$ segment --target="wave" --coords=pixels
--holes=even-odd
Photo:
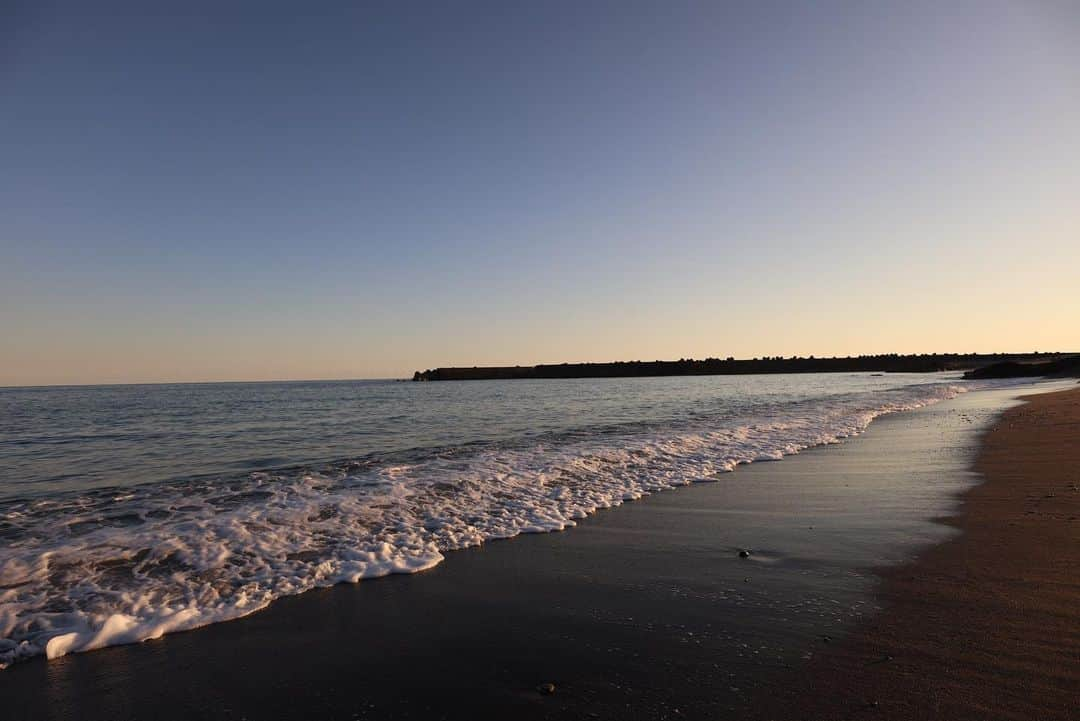
[[[447,552],[522,534],[565,530],[590,514],[656,492],[713,479],[743,463],[771,460],[858,434],[881,414],[912,409],[947,399],[975,386],[937,383],[761,407],[747,415],[670,428],[491,447],[443,450],[404,463],[343,463],[322,470],[255,473],[239,478],[189,481],[12,502],[0,506],[0,610],[0,669],[22,659],[43,655],[49,658],[147,639],[249,615],[279,598],[316,588],[396,573],[417,573],[439,564]]]

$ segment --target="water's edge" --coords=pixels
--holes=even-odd
[[[189,487],[142,504],[141,518],[98,526],[60,546],[38,546],[41,553],[16,556],[0,566],[0,668],[35,655],[55,658],[70,653],[135,642],[245,616],[264,608],[275,599],[318,588],[396,573],[418,573],[442,562],[444,553],[522,534],[564,530],[594,512],[660,491],[704,481],[754,461],[780,459],[806,449],[860,435],[875,418],[947,400],[967,390],[964,386],[942,384],[934,393],[867,408],[825,409],[810,422],[796,417],[742,427],[670,437],[633,439],[616,448],[587,443],[551,458],[546,450],[494,453],[452,488],[426,478],[464,472],[459,458],[441,459],[433,468],[385,467],[372,474],[344,473],[335,478],[309,474],[284,486],[269,474],[252,474],[252,482],[216,504],[195,505]],[[176,538],[175,528],[202,539],[199,546]],[[132,496],[120,495],[103,501],[123,506]],[[128,573],[143,585],[124,585]],[[43,514],[57,512],[46,503]],[[57,608],[57,596],[69,601]]]

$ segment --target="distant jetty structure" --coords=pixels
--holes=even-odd
[[[808,357],[768,357],[748,359],[719,358],[642,361],[623,361],[599,363],[572,363],[493,367],[444,367],[415,372],[412,381],[425,381],[520,379],[615,378],[657,376],[725,375],[758,374],[872,372],[890,373],[913,372],[967,371],[1001,363],[1028,364],[1059,361],[1079,354],[1054,352],[1017,354],[1002,353],[990,354],[888,354],[822,358]]]

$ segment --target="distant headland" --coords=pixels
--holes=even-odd
[[[813,357],[766,357],[749,359],[719,358],[642,361],[623,361],[600,363],[568,363],[525,366],[485,367],[444,367],[415,372],[412,381],[520,379],[612,378],[658,376],[721,375],[844,372],[929,372],[970,370],[996,366],[1012,368],[1034,364],[1057,363],[1078,355],[1074,353],[1036,353],[1023,354],[888,354],[819,358]],[[1058,367],[1039,365],[1040,369]]]

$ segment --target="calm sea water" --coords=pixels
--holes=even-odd
[[[875,416],[947,399],[971,387],[952,375],[821,374],[816,375],[417,383],[372,381],[122,386],[0,389],[0,666],[34,655],[57,655],[142,639],[246,615],[283,596],[339,582],[426,569],[441,561],[445,552],[525,532],[560,531],[593,512],[657,491],[711,479],[741,463],[772,459],[859,433]]]

